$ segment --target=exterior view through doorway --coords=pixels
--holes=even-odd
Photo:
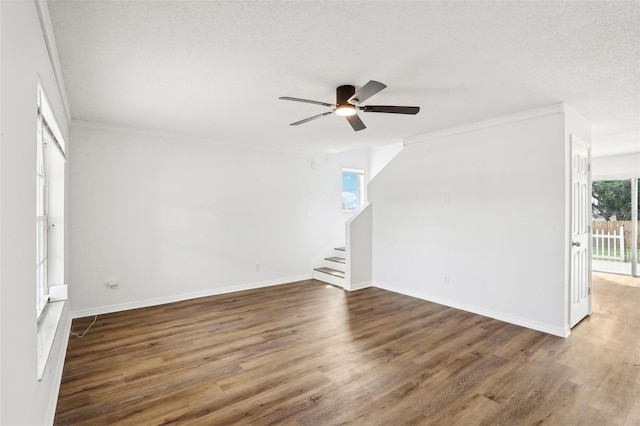
[[[609,180],[600,180],[593,182],[592,191],[592,210],[593,214],[592,229],[592,267],[594,271],[638,276],[639,272],[638,263],[639,252],[638,243],[638,208],[639,198],[638,177],[629,179]]]

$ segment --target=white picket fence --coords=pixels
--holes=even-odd
[[[594,259],[620,261],[625,263],[624,226],[620,226],[618,232],[606,233],[601,230],[596,230],[592,235],[593,240],[592,249],[592,258]]]

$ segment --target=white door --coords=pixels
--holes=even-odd
[[[572,171],[571,194],[571,244],[570,289],[570,327],[575,326],[578,322],[591,313],[591,297],[590,293],[591,281],[590,252],[591,204],[590,164],[590,146],[572,135],[571,139],[572,143],[571,165]]]

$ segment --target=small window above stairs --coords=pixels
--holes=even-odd
[[[322,265],[314,269],[313,274],[313,278],[334,285],[344,288],[345,287],[346,253],[345,247],[338,247],[333,249],[332,255],[324,258]]]

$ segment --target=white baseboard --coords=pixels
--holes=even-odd
[[[496,311],[436,296],[423,292],[408,292],[398,287],[384,283],[374,281],[373,285],[379,288],[436,303],[453,308],[484,316],[527,328],[557,336],[567,338],[570,333],[570,329],[542,323],[517,316]]]
[[[349,290],[351,291],[355,291],[366,288],[370,287],[373,285],[371,281],[364,281],[366,282],[354,283],[356,284],[351,284]]]
[[[75,319],[88,316],[98,315],[128,310],[148,307],[192,299],[217,295],[272,286],[306,280],[312,277],[308,274],[300,275],[271,280],[243,284],[218,288],[210,289],[202,291],[137,301],[118,304],[71,311],[71,317]]]

